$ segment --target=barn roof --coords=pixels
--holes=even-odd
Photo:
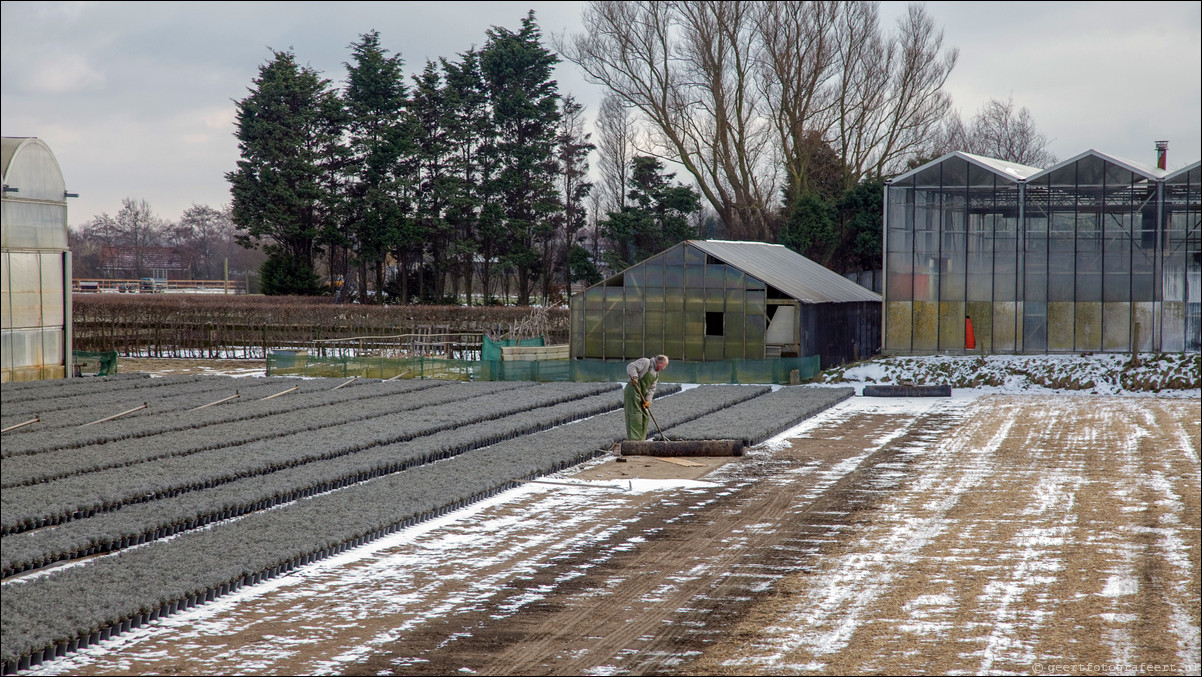
[[[691,240],[684,243],[739,269],[803,303],[811,304],[845,302],[881,302],[881,296],[864,287],[781,245],[758,242],[711,240]]]

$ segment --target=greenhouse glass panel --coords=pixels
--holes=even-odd
[[[994,240],[993,275],[992,300],[997,301],[1017,301],[1018,245],[1018,240],[1014,237],[999,237]]]
[[[939,350],[961,351],[965,349],[965,322],[966,310],[964,302],[950,302],[946,301],[939,304]]]
[[[685,288],[691,291],[704,289],[705,284],[705,268],[704,264],[699,265],[695,264],[691,264],[686,267],[686,275]]]
[[[1155,316],[1157,304],[1149,302],[1136,302],[1131,304],[1132,308],[1132,340],[1137,351],[1144,352],[1149,352],[1153,350],[1155,335]]]
[[[10,312],[10,290],[11,284],[9,276],[9,261],[10,255],[8,251],[0,253],[0,280],[3,280],[2,291],[0,294],[0,327],[6,330],[12,327]]]
[[[992,306],[992,350],[996,352],[1013,352],[1018,349],[1017,343],[1018,337],[1018,320],[1020,313],[1018,304],[1013,302],[994,302]]]
[[[690,266],[695,264],[702,265],[706,264],[706,254],[703,252],[693,247],[685,246],[685,263]]]
[[[955,187],[964,187],[968,185],[968,181],[969,163],[963,159],[954,157],[946,160],[938,165],[942,172],[940,183],[944,188]]]
[[[1047,303],[1024,301],[1022,305],[1022,330],[1023,342],[1021,349],[1025,352],[1033,352],[1046,351],[1048,347],[1047,342]]]
[[[665,314],[661,312],[647,313],[644,317],[645,326],[644,331],[645,349],[648,354],[666,353],[664,336]]]
[[[748,315],[746,319],[744,349],[744,353],[748,359],[764,359],[765,353],[765,345],[763,339],[766,328],[766,318],[762,315]]]
[[[644,296],[645,312],[648,314],[661,314],[666,310],[665,305],[666,293],[664,287],[655,286],[646,288]]]
[[[53,326],[62,332],[65,317],[64,270],[64,255],[60,253],[42,253],[41,258],[41,282],[42,320],[45,326]],[[58,362],[62,361],[60,356]]]
[[[706,361],[716,361],[725,359],[725,339],[721,337],[706,336],[704,343],[703,359]]]
[[[685,280],[684,265],[667,265],[665,272],[665,286],[672,288],[680,288],[684,286]]]
[[[1092,302],[1082,303],[1076,303],[1075,314],[1076,325],[1075,330],[1075,350],[1090,351],[1100,351],[1102,347],[1102,304],[1098,302]]]
[[[1075,329],[1074,308],[1075,304],[1071,302],[1048,302],[1047,307],[1047,351],[1052,352],[1071,352],[1075,350]]]
[[[704,291],[705,295],[704,310],[707,312],[722,312],[725,308],[725,291],[721,288],[709,288]]]
[[[9,273],[10,278],[9,293],[11,327],[22,328],[40,327],[42,323],[40,285],[41,270],[39,254],[26,252],[9,252]]]
[[[913,329],[911,341],[914,350],[928,352],[938,350],[939,328],[939,305],[937,302],[919,301],[915,300],[913,304],[913,316],[912,325]]]
[[[885,304],[886,326],[885,349],[891,351],[906,351],[911,349],[912,317],[913,312],[912,303],[907,301],[901,302],[890,301]]]
[[[600,311],[604,309],[605,287],[594,286],[585,291],[585,307],[586,311]]]
[[[63,365],[65,356],[63,349],[64,332],[62,326],[54,327],[44,327],[42,334],[42,351],[44,362],[42,363],[50,367],[57,365]]]
[[[1120,351],[1127,351],[1131,349],[1131,321],[1132,307],[1130,303],[1120,302],[1104,302],[1102,310],[1102,350],[1111,352]]]
[[[646,263],[645,267],[646,275],[646,285],[649,287],[662,287],[664,284],[664,267],[661,259],[653,259]]]
[[[722,264],[710,264],[705,266],[705,289],[710,290],[716,289],[721,291],[725,286],[726,270],[726,266]]]
[[[628,269],[624,274],[623,285],[634,294],[641,294],[646,285],[646,264],[638,264]]]
[[[764,316],[766,313],[766,293],[763,291],[748,291],[745,296],[746,312],[749,316],[757,315]]]
[[[684,339],[684,359],[689,360],[703,360],[705,355],[704,346],[704,329],[703,325],[696,325],[695,331],[687,330]],[[687,323],[687,327],[693,328],[692,323]]]
[[[886,297],[892,301],[909,301],[913,299],[913,284],[912,253],[889,253],[886,257],[887,262],[886,289]]]
[[[667,267],[681,267],[685,262],[685,246],[682,244],[670,248],[664,252],[661,258]]]
[[[685,290],[680,287],[667,287],[664,291],[665,298],[664,305],[664,312],[683,311],[685,307]]]
[[[705,300],[706,290],[699,288],[694,289],[690,289],[684,299],[684,308],[686,315],[692,316],[704,313],[706,309]]]
[[[766,290],[766,284],[763,282],[749,275],[748,274],[745,278],[746,289],[750,291],[753,290],[757,290],[761,291]]]

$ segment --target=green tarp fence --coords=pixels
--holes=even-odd
[[[519,346],[523,347],[542,346],[546,345],[543,336],[527,339],[521,339],[515,340],[511,339],[495,340],[483,335],[482,361],[498,361],[502,360],[502,347],[510,347]]]
[[[475,361],[419,357],[402,359],[375,357],[318,358],[289,351],[272,351],[267,360],[267,375],[294,375],[319,377],[410,378],[432,378],[468,381],[625,382],[627,361],[614,361],[591,359],[568,360],[520,361],[485,360]],[[662,382],[709,384],[790,384],[792,371],[797,370],[799,379],[806,382],[820,372],[819,356],[804,357],[757,360],[730,360],[707,362],[672,361],[660,378]]]
[[[74,376],[103,376],[113,374],[117,372],[118,355],[116,351],[97,352],[77,350],[73,350]]]

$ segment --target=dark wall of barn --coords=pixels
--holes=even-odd
[[[808,355],[819,355],[822,369],[869,357],[880,352],[881,340],[881,303],[855,302],[801,305],[801,331],[802,353]]]

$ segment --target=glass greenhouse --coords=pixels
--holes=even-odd
[[[65,184],[57,162],[48,146],[38,139],[4,137],[2,142],[3,188],[2,213],[2,256],[0,262],[0,317],[2,321],[2,341],[0,379],[5,382],[68,377],[71,372],[71,260],[67,239],[67,213]]]
[[[1041,353],[1159,351],[1199,351],[1199,162],[1173,173],[1089,151],[1046,170],[955,152],[890,181],[886,188],[885,233],[884,353],[919,354],[964,352],[971,340],[984,352]]]
[[[700,362],[786,358],[820,355],[823,368],[877,352],[880,334],[880,296],[780,245],[752,242],[690,241],[678,244],[607,279],[574,296],[571,301],[571,354],[573,358],[626,360],[663,353],[673,360]]]

